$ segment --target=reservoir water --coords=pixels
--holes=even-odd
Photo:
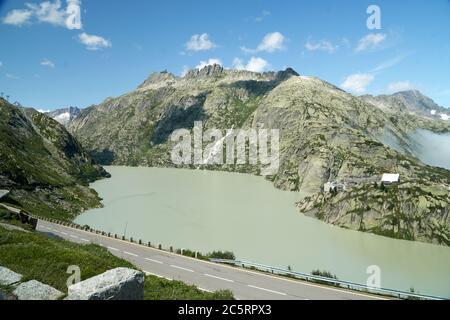
[[[104,208],[86,211],[76,219],[77,223],[105,231],[139,239],[168,247],[192,249],[204,253],[216,250],[232,250],[239,259],[284,268],[290,266],[292,270],[309,273],[317,269],[330,271],[340,279],[365,284],[368,276],[367,268],[373,264],[381,268],[381,287],[407,291],[412,288],[419,293],[450,298],[450,247],[398,240],[338,228],[300,214],[293,204],[302,197],[297,193],[279,191],[261,177],[232,173],[176,169],[116,167],[106,167],[113,177],[95,182],[92,186],[103,199]]]

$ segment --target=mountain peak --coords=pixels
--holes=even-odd
[[[149,87],[162,86],[175,82],[177,78],[174,74],[171,73],[166,70],[165,70],[161,72],[153,72],[139,87],[138,85],[138,89]]]
[[[283,71],[281,71],[277,72],[277,78],[281,80],[283,80],[291,77],[292,76],[300,76],[300,74],[296,72],[293,68],[288,67]]]
[[[224,71],[224,67],[218,64],[211,64],[213,65],[208,65],[200,69],[193,69],[189,70],[185,77],[186,78],[198,78],[211,77],[215,77],[221,75]]]
[[[392,95],[396,96],[394,95],[401,96],[407,96],[422,97],[426,97],[423,93],[416,89],[413,89],[409,90],[405,90],[397,92]]]

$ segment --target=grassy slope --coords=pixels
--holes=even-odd
[[[84,245],[76,244],[63,240],[48,237],[36,232],[28,233],[16,231],[8,231],[0,226],[0,265],[8,268],[23,275],[25,280],[34,279],[50,285],[63,292],[67,292],[66,281],[69,276],[66,272],[69,265],[76,265],[80,267],[82,281],[116,267],[126,267],[137,268],[128,262],[113,255],[103,248],[94,244]],[[207,293],[181,282],[164,280],[153,276],[146,276],[145,287],[145,299],[154,300],[191,299],[195,300],[222,299],[232,299],[232,292],[224,291],[213,293]]]
[[[78,141],[71,136],[64,127],[55,121],[35,111],[22,109],[14,106],[0,98],[0,187],[12,191],[2,201],[17,205],[34,214],[66,220],[70,220],[80,212],[86,209],[100,206],[100,200],[96,192],[88,187],[89,183],[98,179],[109,176],[104,169],[94,164],[90,157],[84,152]]]

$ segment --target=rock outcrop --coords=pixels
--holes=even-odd
[[[30,281],[22,283],[12,292],[17,298],[19,300],[57,300],[63,297],[65,294],[52,287],[35,280],[30,280]]]
[[[21,281],[23,276],[7,268],[0,266],[0,285],[5,286],[9,286],[17,283]]]
[[[67,300],[143,300],[144,294],[144,275],[142,272],[127,268],[117,268],[73,285],[69,287],[68,292]]]

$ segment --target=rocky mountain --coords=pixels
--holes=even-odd
[[[450,132],[449,123],[417,116],[408,112],[394,112],[375,103],[351,95],[328,83],[316,78],[301,76],[291,69],[278,72],[257,73],[225,69],[215,65],[189,71],[183,78],[166,72],[153,74],[134,91],[117,98],[109,98],[99,105],[84,109],[69,126],[69,130],[78,138],[96,160],[104,164],[174,167],[170,155],[173,145],[169,138],[174,129],[184,128],[191,129],[196,121],[202,121],[203,129],[268,128],[280,130],[280,165],[277,173],[267,177],[277,188],[310,194],[299,206],[303,213],[340,226],[405,239],[450,244],[450,202],[449,197],[450,171],[427,166],[412,156],[409,133],[418,128],[424,128],[439,132]],[[374,183],[379,181],[382,173],[401,173],[402,183],[390,189],[380,197],[380,188]],[[209,165],[205,169],[235,171],[259,174],[262,166],[246,165]],[[323,190],[326,182],[338,182],[347,186],[346,192],[332,198]],[[403,145],[404,153],[391,148],[382,141],[387,134]]]
[[[109,175],[102,167],[95,165],[90,157],[82,148],[76,139],[59,123],[34,109],[25,109],[11,105],[5,99],[0,99],[0,189],[10,190],[7,201],[23,208],[31,213],[60,218],[68,218],[72,217],[84,209],[101,205],[95,191],[88,187],[88,183]]]
[[[80,113],[81,111],[82,110],[76,107],[67,107],[69,108],[65,108],[54,110],[55,111],[46,112],[45,114],[51,118],[52,118],[61,124],[67,127]]]
[[[368,95],[361,97],[365,100],[376,105],[382,109],[393,112],[405,112],[428,118],[449,121],[450,119],[450,110],[435,103],[431,98],[427,97],[417,90],[412,90],[410,91],[406,91],[395,93],[391,95],[384,95],[374,96]]]

